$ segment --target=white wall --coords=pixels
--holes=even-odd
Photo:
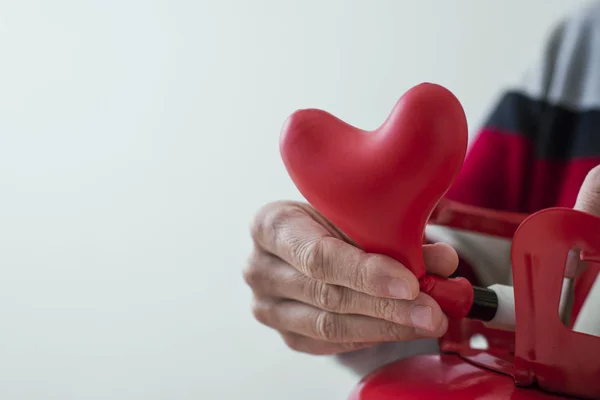
[[[168,1],[57,1],[5,0],[0,5],[0,397],[4,399],[266,399],[344,399],[356,379],[324,358],[309,357],[286,350],[276,334],[253,321],[249,309],[250,295],[239,274],[251,246],[246,229],[254,211],[265,202],[282,198],[300,198],[283,168],[278,155],[278,133],[287,114],[300,107],[322,107],[360,127],[375,128],[402,93],[417,82],[430,81],[446,85],[459,96],[473,124],[480,120],[503,84],[514,79],[535,55],[552,22],[579,1],[544,0],[294,1]]]

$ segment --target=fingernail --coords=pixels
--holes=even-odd
[[[410,315],[412,324],[417,328],[432,332],[435,328],[433,324],[432,311],[431,307],[427,306],[419,305],[415,305],[411,307]]]
[[[407,282],[403,279],[392,279],[388,284],[389,295],[396,298],[401,299],[411,299],[411,293],[410,288]]]

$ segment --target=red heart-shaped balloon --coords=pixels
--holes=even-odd
[[[286,168],[295,184],[307,201],[344,232],[365,251],[387,255],[397,260],[413,271],[420,281],[422,290],[432,295],[447,313],[455,317],[465,317],[472,303],[472,289],[466,280],[447,280],[426,274],[421,248],[426,223],[434,208],[449,188],[462,166],[467,146],[468,135],[466,118],[460,102],[451,92],[438,85],[425,83],[414,87],[402,96],[384,123],[373,131],[362,130],[348,124],[326,112],[315,109],[300,110],[292,114],[285,123],[280,137],[280,151]]]

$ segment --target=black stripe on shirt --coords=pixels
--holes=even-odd
[[[534,143],[535,153],[536,158],[564,161],[574,159],[600,156],[600,110],[575,111],[539,100],[534,100],[521,93],[513,92],[507,92],[501,99],[483,128],[510,134],[525,136]]]

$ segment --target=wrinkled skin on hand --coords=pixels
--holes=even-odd
[[[257,213],[251,228],[254,248],[244,271],[244,279],[253,291],[253,314],[259,322],[278,331],[287,345],[294,350],[311,354],[333,354],[351,351],[386,342],[440,337],[446,332],[448,320],[434,299],[419,290],[419,281],[405,266],[386,256],[366,253],[353,244],[344,234],[308,204],[293,202],[275,202],[266,205]],[[458,266],[458,255],[449,245],[439,243],[423,246],[423,255],[428,272],[444,276],[452,274]]]

